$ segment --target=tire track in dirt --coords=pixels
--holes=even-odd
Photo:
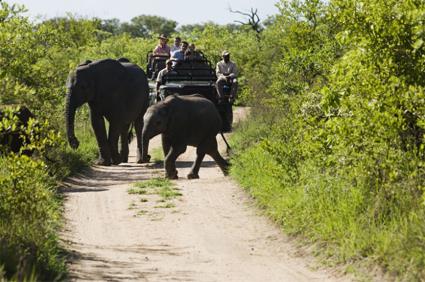
[[[348,281],[346,277],[337,277],[333,270],[311,270],[313,259],[307,255],[301,255],[288,238],[276,226],[263,216],[249,196],[228,177],[224,177],[211,158],[206,157],[200,171],[198,180],[189,180],[185,178],[195,157],[195,149],[189,147],[186,153],[179,158],[177,165],[180,179],[174,182],[182,195],[173,201],[174,208],[160,208],[152,197],[146,202],[140,202],[140,196],[128,194],[128,190],[136,182],[164,175],[162,168],[135,164],[135,148],[133,143],[130,152],[130,163],[111,167],[102,167],[94,166],[83,173],[68,179],[64,184],[66,225],[61,236],[71,253],[69,265],[70,280],[81,281],[257,281]],[[239,108],[235,113],[235,119],[243,117],[247,112]],[[159,137],[151,140],[151,148],[160,146]],[[223,148],[221,137],[216,137]]]

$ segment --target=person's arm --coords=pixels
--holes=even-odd
[[[237,78],[238,74],[238,70],[236,64],[234,63],[232,63],[232,67],[230,72],[229,77],[233,79],[236,78]]]
[[[156,92],[159,93],[159,90],[162,83],[163,75],[163,71],[160,71],[158,74],[156,81]]]
[[[153,51],[153,55],[157,55],[159,51],[159,45],[155,47]]]
[[[218,79],[223,78],[221,77],[225,77],[225,76],[222,72],[221,68],[220,67],[220,63],[221,62],[217,63],[216,68],[216,74]]]

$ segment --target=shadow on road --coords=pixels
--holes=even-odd
[[[81,271],[69,273],[68,280],[90,280],[95,279],[99,281],[121,281],[125,280],[144,281],[149,281],[153,278],[158,281],[180,280],[187,281],[193,281],[193,272],[181,270],[179,271],[171,271],[164,269],[153,268],[149,261],[155,261],[161,258],[181,256],[189,251],[182,248],[177,248],[167,245],[150,246],[138,245],[131,247],[85,245],[82,246],[76,243],[68,242],[78,249],[91,250],[90,252],[81,253],[77,251],[68,252],[68,261],[71,265],[75,263],[80,265],[91,266],[85,269],[84,275]],[[104,258],[98,253],[116,253],[118,257],[114,260]],[[129,260],[128,257],[138,257],[140,260]]]
[[[149,170],[143,169],[147,165],[126,164],[122,165],[106,167],[100,166],[93,166],[80,173],[68,178],[62,185],[59,191],[65,194],[70,193],[93,192],[100,192],[109,190],[110,186],[146,180],[152,178],[152,173],[156,173],[155,169],[160,169],[154,167]]]

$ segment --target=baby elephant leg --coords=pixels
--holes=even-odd
[[[203,159],[205,155],[205,153],[204,151],[197,148],[197,156],[195,161],[192,166],[190,173],[187,175],[188,179],[198,179],[199,177],[198,173]]]
[[[166,178],[173,179],[178,179],[178,175],[175,164],[177,157],[186,151],[186,146],[179,147],[175,147],[171,146],[166,157],[164,161],[166,173]]]
[[[214,159],[214,160],[220,168],[225,176],[227,176],[228,175],[229,163],[222,157],[218,151],[219,150],[216,150],[208,154]]]
[[[207,154],[211,156],[220,168],[222,171],[224,175],[228,175],[228,171],[229,163],[222,157],[218,151],[218,147],[217,142],[215,136],[214,137],[208,140],[208,146],[206,146],[206,150]]]

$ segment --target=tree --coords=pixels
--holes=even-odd
[[[131,19],[130,23],[123,23],[121,26],[122,31],[130,34],[135,37],[147,37],[160,34],[170,35],[176,31],[177,22],[172,20],[167,19],[162,17],[149,15],[141,15],[135,17]]]
[[[249,12],[244,12],[236,10],[232,10],[230,7],[229,10],[232,13],[234,13],[242,15],[248,18],[247,22],[240,21],[238,20],[234,22],[239,23],[242,25],[246,25],[249,26],[259,35],[264,28],[258,15],[258,9],[251,8]]]
[[[100,22],[99,29],[110,33],[114,35],[117,35],[123,32],[121,30],[121,25],[120,20],[116,18],[111,18],[113,19],[106,19],[100,20]]]
[[[195,31],[202,32],[208,27],[212,26],[219,27],[223,27],[227,28],[228,31],[236,31],[240,29],[240,25],[232,23],[230,24],[223,25],[219,25],[211,21],[209,21],[204,23],[198,24],[190,24],[182,25],[177,28],[177,32],[178,32],[184,35],[190,35],[194,33]]]

